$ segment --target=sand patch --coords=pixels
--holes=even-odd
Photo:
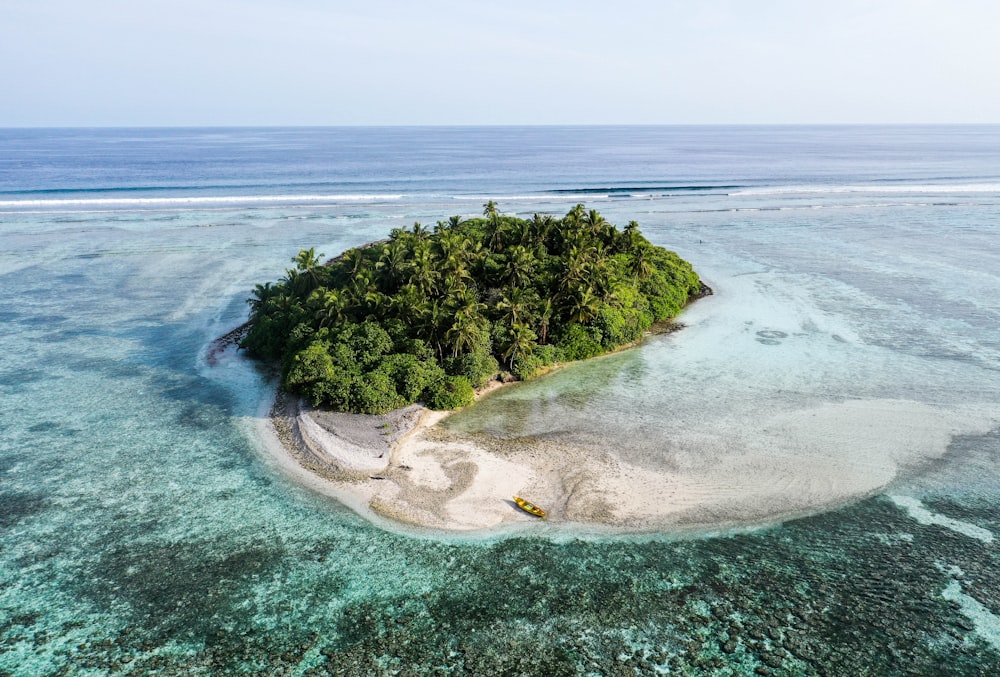
[[[491,435],[455,433],[440,424],[449,414],[413,407],[384,419],[295,409],[280,419],[292,428],[282,438],[304,466],[323,478],[330,492],[361,513],[434,529],[465,532],[538,521],[515,507],[512,496],[521,495],[549,511],[548,524],[608,526],[631,531],[714,529],[765,523],[837,506],[881,490],[904,470],[943,456],[954,435],[984,432],[997,424],[996,420],[972,408],[944,408],[902,400],[852,400],[777,414],[726,436],[714,430],[694,430],[670,445],[669,463],[637,465],[623,460],[611,450],[594,451],[547,437],[502,439]]]

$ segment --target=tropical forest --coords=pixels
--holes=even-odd
[[[633,220],[620,230],[595,211],[578,204],[562,218],[536,214],[530,220],[502,214],[491,200],[480,217],[465,219],[455,216],[429,229],[419,224],[391,231],[388,239],[354,248],[327,262],[313,248],[301,251],[279,282],[258,284],[252,293],[247,331],[239,345],[255,358],[280,366],[282,388],[307,398],[313,405],[360,413],[384,413],[418,401],[433,409],[454,409],[472,403],[475,389],[494,379],[525,380],[559,363],[593,357],[638,341],[652,326],[669,321],[704,288],[690,264],[673,252],[649,243]]]

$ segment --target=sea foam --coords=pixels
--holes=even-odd
[[[144,198],[66,198],[33,200],[0,200],[0,209],[36,208],[97,207],[127,208],[132,207],[173,207],[247,204],[285,204],[341,202],[369,202],[396,201],[402,198],[403,194],[331,194],[327,195],[267,195],[221,196],[148,197]]]

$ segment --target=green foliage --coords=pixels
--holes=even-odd
[[[472,386],[481,387],[502,368],[526,379],[558,360],[585,359],[639,339],[652,323],[677,314],[701,283],[689,264],[674,253],[648,243],[633,221],[621,232],[598,213],[578,205],[561,219],[539,214],[529,220],[504,215],[490,202],[480,218],[440,220],[432,231],[419,224],[390,232],[389,240],[349,250],[326,265],[313,248],[299,253],[281,281],[256,286],[250,299],[250,328],[241,345],[254,357],[283,363],[283,385],[316,403],[356,411],[379,412],[424,398],[431,407],[450,408],[468,403]]]
[[[446,376],[431,384],[424,393],[425,403],[429,408],[437,410],[450,410],[459,408],[472,403],[474,399],[474,390],[468,379],[463,376]]]
[[[531,378],[547,367],[556,363],[561,353],[555,346],[549,345],[539,346],[532,352],[523,356],[514,366],[512,372],[519,380],[527,380]]]
[[[559,340],[558,345],[564,359],[569,361],[586,359],[604,353],[601,343],[599,330],[579,324],[572,324]]]
[[[387,375],[393,384],[396,392],[407,403],[411,403],[419,399],[423,392],[433,383],[445,377],[445,372],[433,359],[422,359],[413,354],[395,353],[382,359],[376,370]]]
[[[360,378],[354,381],[352,385],[350,405],[352,410],[360,413],[373,414],[383,414],[405,405],[407,401],[399,395],[390,374],[380,369],[376,369],[366,373]]]
[[[376,364],[381,358],[392,350],[393,342],[388,332],[371,320],[356,325],[348,324],[341,336],[341,340],[349,346],[362,368],[367,368]]]
[[[285,386],[291,389],[300,391],[305,395],[316,405],[322,403],[326,398],[323,389],[323,384],[335,378],[336,371],[333,360],[329,352],[329,343],[317,341],[293,355],[289,363],[284,380]]]
[[[498,361],[484,347],[472,352],[453,358],[449,358],[444,361],[444,369],[449,375],[466,377],[473,386],[477,388],[483,386],[498,373],[500,367]]]

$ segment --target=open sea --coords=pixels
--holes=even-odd
[[[136,129],[0,129],[0,675],[943,675],[994,675],[1000,664],[1000,126],[658,127]],[[714,503],[674,528],[655,533],[601,534],[577,525],[541,525],[533,532],[464,536],[383,528],[285,475],[272,459],[262,428],[274,384],[265,372],[235,353],[209,366],[208,343],[244,321],[253,284],[278,279],[299,249],[314,247],[329,257],[408,225],[479,214],[489,198],[510,214],[564,213],[581,201],[620,226],[635,218],[648,238],[683,255],[717,292],[681,315],[687,329],[498,393],[449,420],[454,429],[515,439],[542,436],[613,451],[640,467],[683,470]],[[754,473],[767,458],[781,458],[780,470]]]

